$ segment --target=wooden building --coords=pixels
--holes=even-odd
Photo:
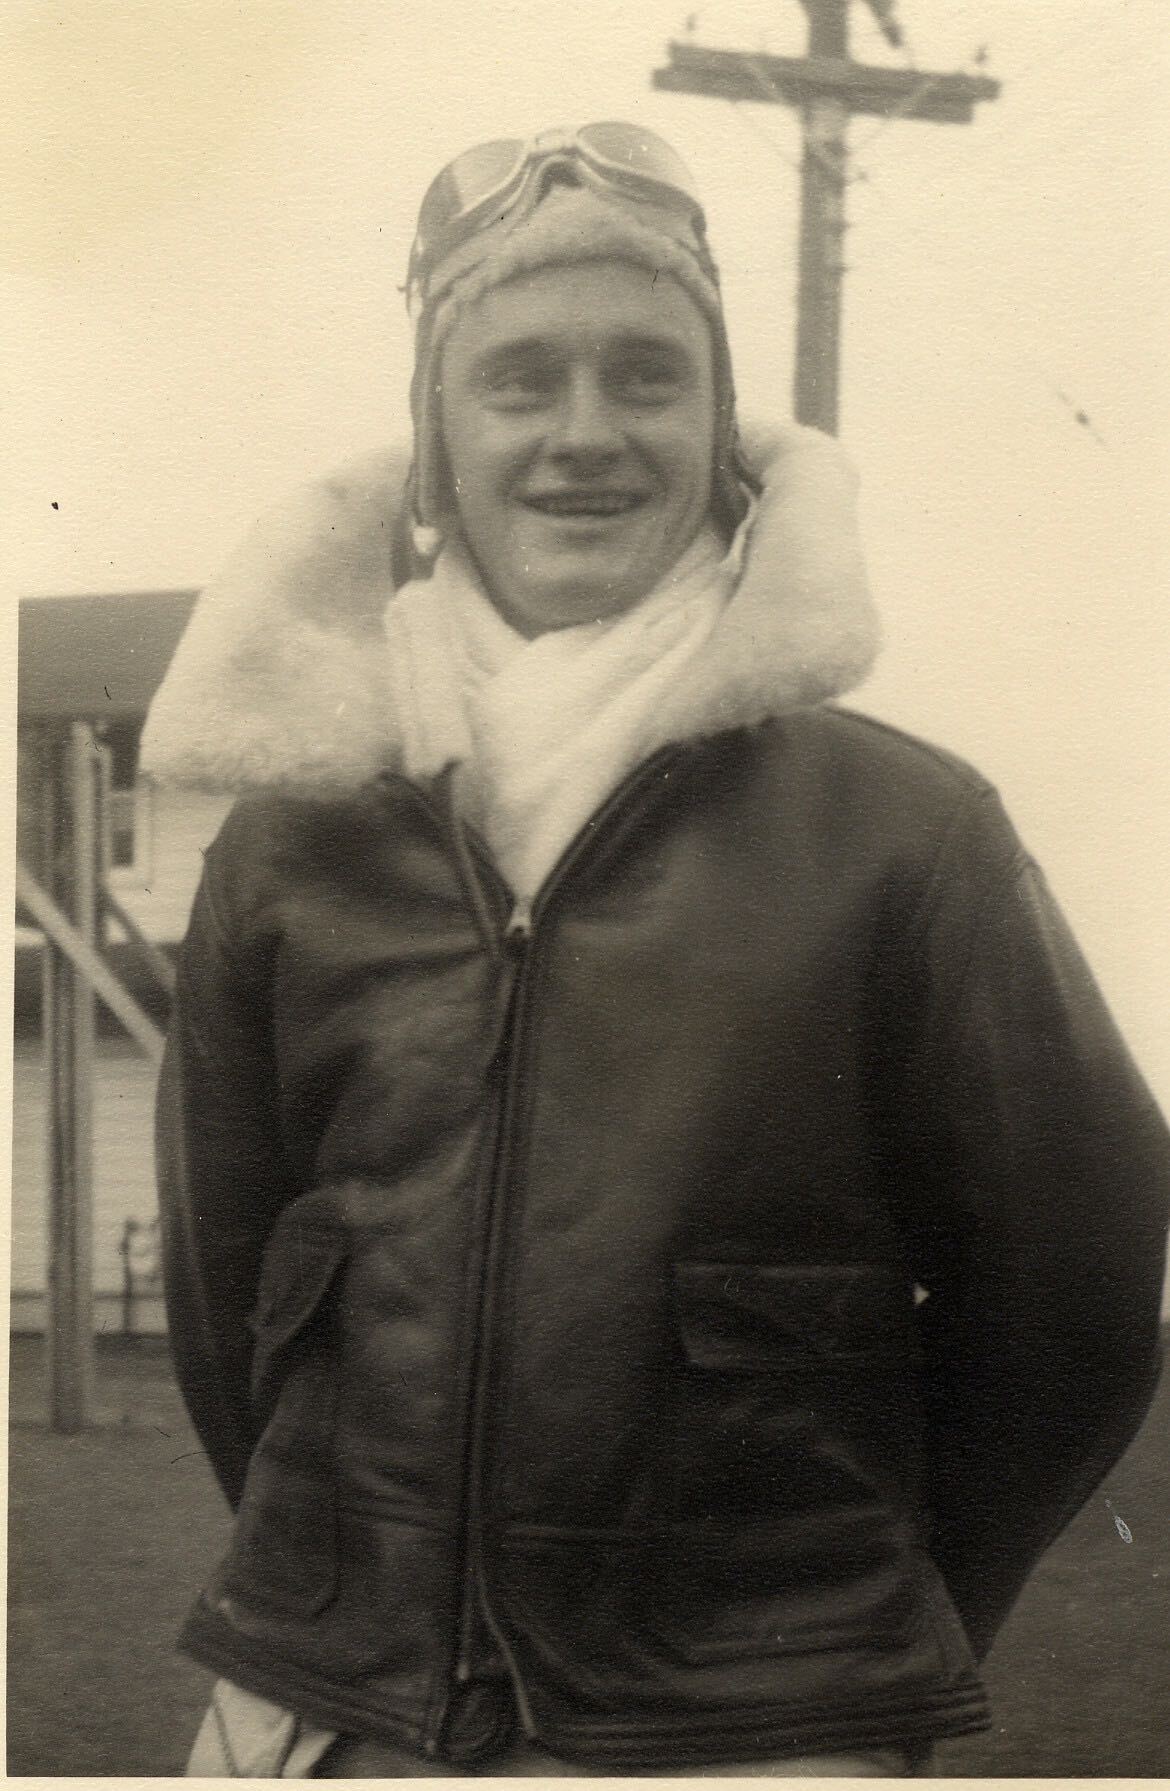
[[[150,700],[161,681],[192,607],[194,591],[25,599],[20,606],[18,688],[17,837],[19,858],[36,873],[42,853],[41,761],[48,739],[73,719],[89,722],[103,746],[102,848],[105,886],[136,929],[167,953],[181,940],[205,849],[227,809],[223,799],[159,788],[138,775],[138,742]],[[94,1261],[95,1323],[100,1330],[163,1328],[157,1290],[151,1129],[155,1068],[101,1009],[94,1071]],[[12,1327],[21,1331],[44,1327],[47,1247],[47,1088],[40,1028],[42,936],[29,915],[17,908],[12,1207]],[[166,1005],[116,924],[106,921],[103,954],[142,1005],[163,1020]]]

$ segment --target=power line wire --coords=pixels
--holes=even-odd
[[[1077,425],[1088,432],[1103,450],[1108,451],[1108,444],[1084,408],[1051,379],[1025,350],[1020,356],[1028,363],[1029,370],[1069,411]],[[907,116],[945,75],[927,74],[858,146],[858,152],[877,140],[892,124]],[[748,107],[751,102],[729,101],[734,114],[761,137],[771,152],[796,174],[801,173],[800,163],[782,148]],[[831,160],[811,138],[801,118],[803,147],[835,175],[851,183],[864,183],[879,192],[868,169],[843,167]],[[1092,27],[1067,40],[1050,56],[1034,59],[1015,79],[1020,82],[1038,70],[1050,67],[1097,29]],[[762,100],[775,104],[779,95],[760,58],[745,52],[743,59],[761,92]],[[998,343],[1002,340],[1002,319],[995,317],[990,308],[974,301],[974,308],[982,313],[984,321],[994,325],[992,339]],[[983,48],[972,52],[960,69],[982,64],[987,54]],[[991,190],[1003,177],[999,170],[992,181],[977,189],[974,198]],[[852,162],[857,154],[846,151],[845,162]],[[1077,120],[1075,128],[1083,130],[1085,121]],[[1043,160],[1056,151],[1051,145]],[[1063,134],[1056,147],[1063,147]],[[694,15],[687,26],[693,28]]]
[[[844,178],[847,183],[850,178],[846,165],[848,160],[847,151],[838,162],[826,155],[820,145],[815,142],[808,130],[801,109],[797,113],[800,123],[803,147],[834,179]],[[760,58],[749,53],[743,53],[742,59],[746,64],[765,101],[774,104],[782,99],[779,90],[768,74]]]
[[[1088,23],[1070,37],[1066,37],[1058,47],[1050,53],[1035,58],[1013,75],[1009,69],[1003,79],[1016,88],[1038,71],[1049,69],[1079,46],[1101,32],[1112,21],[1099,19]],[[981,147],[994,153],[1006,143],[1010,143],[1036,114],[1030,110],[1014,126],[1010,123],[997,131],[994,122],[981,135]],[[906,102],[889,115],[865,138],[855,147],[859,155],[881,137],[890,125],[906,115],[929,88],[929,82],[924,88],[911,94]],[[958,72],[965,72],[983,64],[987,55],[987,45],[980,45],[960,64]]]
[[[961,197],[964,209],[969,213],[988,199],[994,191],[1010,182],[1018,185],[1018,177],[1023,169],[1033,174],[1047,166],[1054,158],[1065,153],[1073,141],[1084,137],[1091,132],[1093,127],[1116,113],[1116,99],[1112,98],[1103,106],[1089,115],[1076,115],[1071,119],[1067,128],[1055,137],[1048,136],[1043,143],[995,169],[990,178],[962,191]]]
[[[948,73],[936,72],[924,76],[906,95],[898,105],[885,114],[880,123],[855,146],[854,154],[860,154],[885,133],[891,126],[911,113],[932,90],[950,77]]]
[[[741,101],[729,100],[733,114],[741,124],[751,127],[778,159],[795,174],[800,175],[801,169],[799,161],[788,153],[773,137],[753,111],[746,109]]]

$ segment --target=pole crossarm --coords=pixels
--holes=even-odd
[[[652,71],[654,88],[743,102],[767,100],[799,108],[821,98],[838,99],[852,113],[913,119],[939,123],[969,123],[977,102],[997,98],[1001,85],[991,78],[960,73],[926,75],[922,71],[865,65],[834,57],[790,58],[705,47],[673,41],[668,46],[669,66]]]
[[[50,940],[68,959],[78,973],[94,990],[147,1056],[156,1063],[162,1060],[165,1036],[121,983],[94,947],[90,945],[23,863],[18,860],[16,868],[16,896]]]

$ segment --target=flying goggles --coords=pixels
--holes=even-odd
[[[466,150],[447,165],[432,182],[423,198],[409,263],[406,290],[408,308],[413,318],[426,302],[428,281],[435,268],[455,247],[482,230],[499,223],[522,206],[531,211],[551,183],[562,176],[594,190],[681,213],[692,226],[700,254],[705,256],[705,219],[690,172],[676,151],[655,133],[628,123],[616,121],[588,124],[575,132],[545,131],[531,139],[496,139]]]

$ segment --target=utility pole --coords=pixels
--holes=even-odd
[[[945,123],[970,123],[976,102],[996,98],[1000,84],[985,77],[861,65],[850,60],[848,41],[849,0],[800,0],[808,17],[808,46],[805,58],[784,58],[671,42],[668,67],[653,72],[655,88],[732,100],[787,104],[799,110],[803,128],[794,399],[796,420],[835,434],[838,426],[841,294],[846,217],[847,127],[853,113]],[[896,45],[902,41],[891,0],[867,0],[887,40]]]
[[[812,423],[834,435],[838,429],[841,299],[846,209],[847,125],[850,111],[838,90],[808,96],[801,108],[804,143],[801,172],[796,345],[794,379],[794,412],[798,421]],[[803,0],[808,17],[808,58],[829,59],[844,63],[848,58],[848,0]]]

